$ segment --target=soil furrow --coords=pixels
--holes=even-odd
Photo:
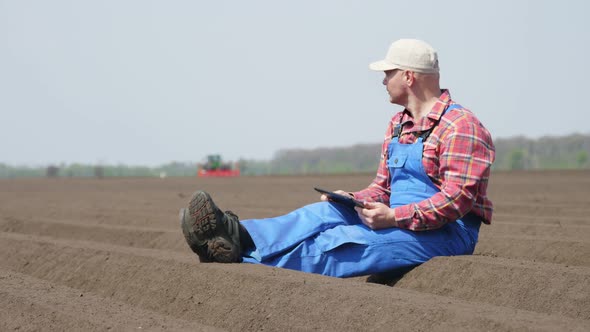
[[[552,206],[547,206],[542,202],[521,202],[517,203],[512,203],[496,204],[495,212],[502,214],[511,214],[517,216],[525,216],[529,218],[539,217],[544,218],[552,218],[568,216],[568,218],[577,219],[588,221],[588,211],[587,206],[589,206],[590,202],[585,202],[574,207],[564,204]]]
[[[140,227],[105,225],[99,225],[77,224],[73,222],[61,222],[45,220],[41,221],[35,220],[23,220],[13,217],[5,217],[0,220],[0,231],[12,233],[27,234],[67,239],[82,240],[106,243],[116,245],[143,248],[164,249],[178,251],[187,251],[187,246],[177,223],[178,229],[163,229]]]
[[[201,325],[197,323],[165,316],[152,311],[148,311],[111,299],[106,299],[88,292],[83,292],[77,289],[51,283],[43,280],[19,273],[0,269],[0,330],[72,330],[85,331],[157,330],[192,331],[218,331],[218,329]]]
[[[476,305],[467,301],[378,285],[247,264],[193,264],[184,256],[173,253],[150,254],[155,250],[128,248],[119,251],[95,249],[99,244],[3,233],[0,247],[1,267],[57,284],[95,294],[164,315],[231,330],[254,330],[263,328],[269,324],[278,330],[286,329],[295,330],[307,329],[332,330],[385,330],[395,326],[401,329],[446,330],[450,329],[467,330],[481,329],[506,330],[573,330],[590,327],[590,322],[554,315],[549,315],[480,303]]]
[[[535,263],[527,261],[479,256],[456,256],[454,257],[437,257],[410,272],[394,285],[398,287],[472,301],[480,302],[550,314],[558,314],[578,319],[590,320],[590,268],[582,267],[564,267],[558,264],[540,263]],[[537,301],[529,301],[532,297]]]
[[[514,222],[494,220],[492,227],[484,226],[480,228],[480,237],[485,236],[499,236],[510,235],[548,237],[562,237],[573,240],[585,240],[590,239],[590,225],[566,225],[528,222],[522,220],[518,222]]]
[[[564,238],[560,239],[541,239],[530,236],[491,236],[482,236],[475,249],[475,254],[478,255],[509,258],[525,260],[560,264],[564,266],[581,266],[590,267],[590,242]]]
[[[294,271],[247,264],[200,264],[185,242],[178,224],[178,209],[187,205],[192,193],[197,189],[209,191],[220,208],[232,210],[243,219],[277,216],[319,199],[312,187],[355,191],[366,187],[376,174],[218,178],[126,178],[85,179],[77,178],[0,180],[0,330],[109,330],[101,316],[130,317],[128,326],[122,319],[111,330],[135,330],[140,327],[158,330],[200,329],[211,326],[233,331],[254,330],[401,330],[590,331],[588,283],[590,263],[590,171],[560,171],[535,172],[492,172],[488,194],[495,206],[493,225],[482,226],[475,256],[438,257],[411,271],[391,287],[366,282],[368,277],[337,279]],[[160,326],[146,319],[146,315],[166,323]],[[148,325],[135,325],[144,320]]]
[[[514,223],[518,223],[521,221],[525,224],[538,224],[555,225],[565,227],[573,226],[580,227],[590,227],[590,219],[587,213],[581,217],[575,217],[567,214],[559,216],[550,214],[541,216],[515,213],[498,212],[497,209],[494,213],[494,220],[491,224],[495,224],[496,220],[501,223],[505,222]]]

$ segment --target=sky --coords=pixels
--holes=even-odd
[[[199,162],[209,154],[221,154],[225,160],[252,159],[269,160],[281,149],[309,149],[381,142],[389,119],[402,107],[390,104],[382,81],[383,73],[368,70],[368,63],[382,59],[392,41],[402,38],[422,38],[437,50],[441,68],[441,87],[450,89],[453,99],[474,112],[495,138],[557,136],[590,132],[590,118],[584,96],[589,93],[590,61],[590,2],[582,0],[542,1],[440,1],[260,0],[238,1],[52,0],[0,0],[0,163],[31,166],[63,163],[118,164],[157,166],[174,161]]]

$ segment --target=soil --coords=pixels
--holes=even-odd
[[[178,223],[178,209],[186,206],[192,192],[198,189],[209,191],[219,206],[233,211],[243,219],[268,217],[283,214],[320,198],[313,188],[357,190],[369,185],[373,175],[212,178],[59,179],[16,179],[0,181],[0,331],[111,330],[201,331],[304,330],[351,331],[367,330],[458,331],[464,330],[513,331],[590,331],[590,171],[546,171],[542,172],[494,172],[488,193],[496,206],[492,225],[482,227],[474,256],[438,257],[414,269],[398,280],[383,280],[374,276],[341,279],[283,269],[246,264],[199,263],[186,244]]]

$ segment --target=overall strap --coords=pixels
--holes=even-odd
[[[399,122],[396,126],[395,124],[393,135],[391,137],[392,141],[396,137],[399,142],[399,138],[401,135],[403,123],[402,125],[403,114],[403,112],[401,116],[400,117]]]
[[[437,122],[429,129],[423,132],[419,137],[421,137],[424,142],[429,136],[436,126],[437,126],[444,115],[445,113],[453,109],[460,108],[462,108],[463,107],[459,104],[452,104],[444,110],[441,116]]]

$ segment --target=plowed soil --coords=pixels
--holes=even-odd
[[[369,184],[373,174],[340,176],[131,179],[28,179],[0,180],[0,331],[125,330],[203,331],[302,330],[353,331],[450,331],[590,331],[590,171],[553,171],[549,172],[494,172],[490,184],[490,196],[496,205],[492,226],[483,226],[474,256],[437,257],[410,272],[399,280],[382,280],[366,277],[341,279],[270,267],[245,264],[200,264],[184,241],[177,217],[179,208],[185,207],[192,192],[197,189],[209,191],[220,208],[233,210],[243,219],[268,217],[282,214],[320,199],[313,186],[335,189],[358,190]]]

